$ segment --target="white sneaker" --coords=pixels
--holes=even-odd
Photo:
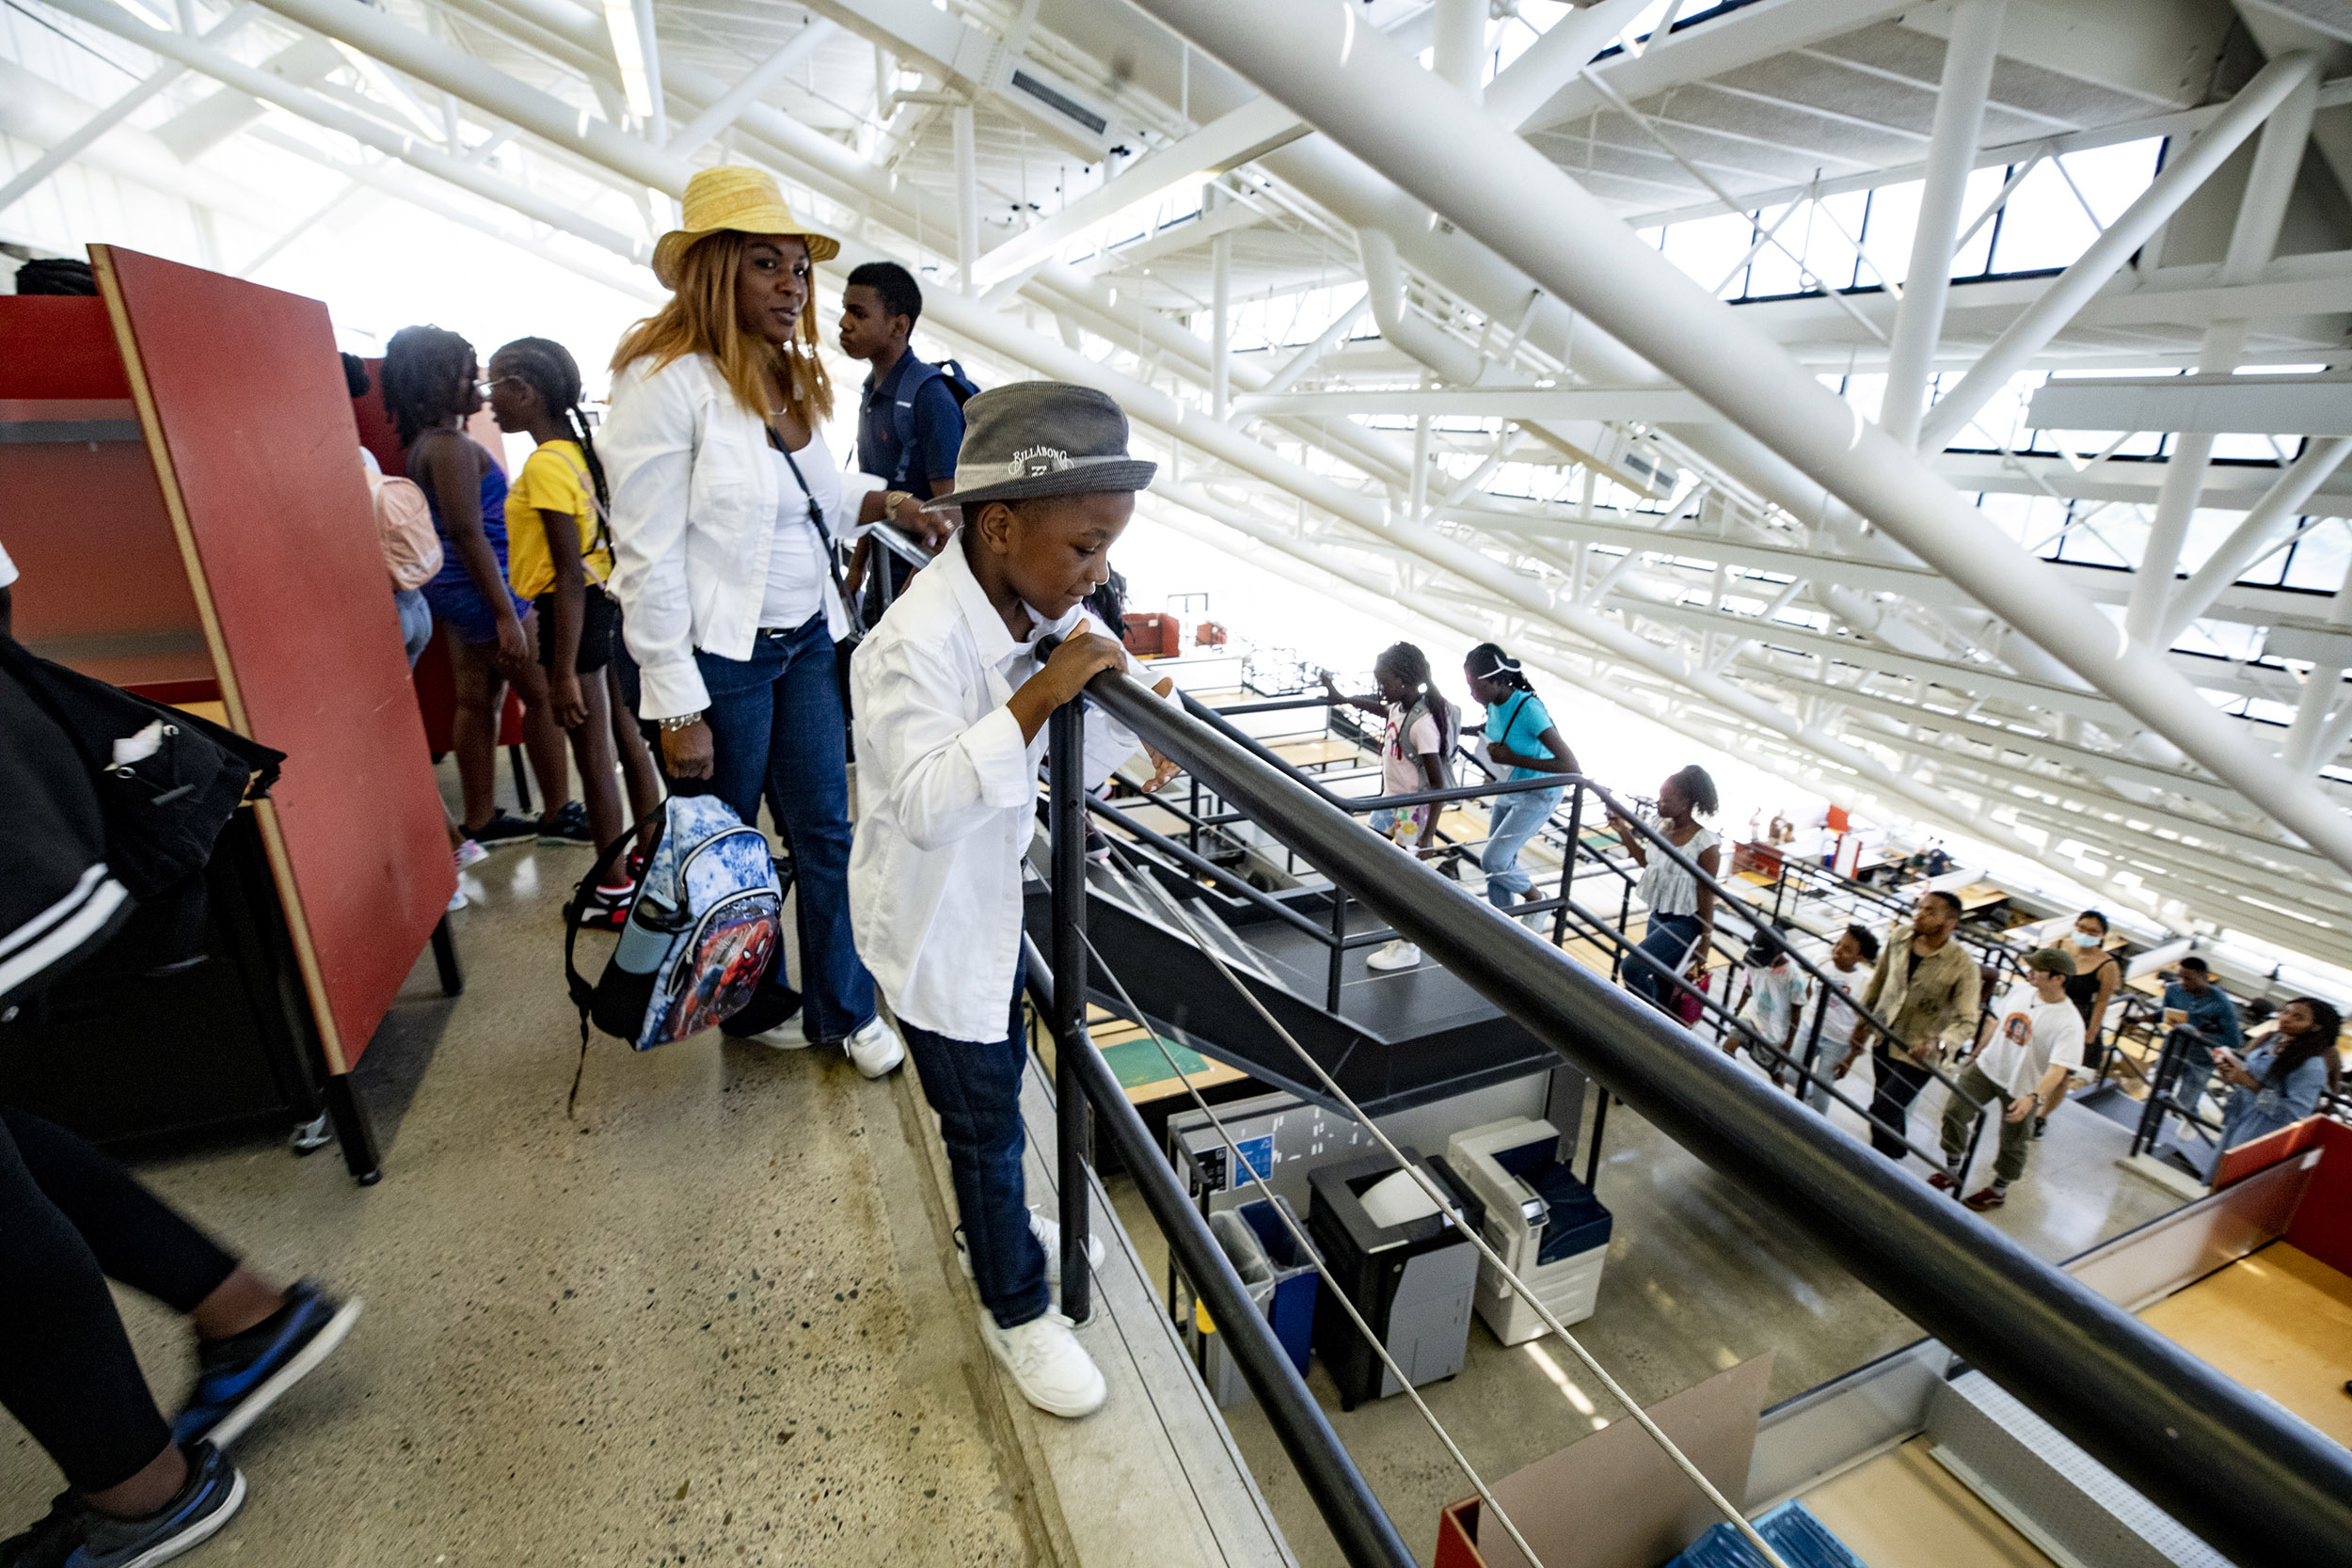
[[[898,1067],[904,1059],[904,1046],[897,1032],[878,1014],[845,1041],[846,1054],[863,1076],[870,1080],[881,1078]]]
[[[1421,962],[1422,955],[1418,946],[1399,937],[1373,951],[1366,959],[1367,969],[1383,972],[1410,968]]]
[[[1072,1419],[1089,1415],[1101,1407],[1107,1394],[1102,1374],[1076,1338],[1069,1320],[1053,1311],[1009,1330],[999,1328],[985,1307],[980,1312],[982,1332],[993,1354],[1007,1368],[1025,1400],[1040,1410]]]
[[[468,907],[468,897],[461,887],[453,892],[445,909],[447,912],[453,912]]]
[[[790,1018],[768,1030],[741,1037],[748,1041],[781,1051],[794,1051],[805,1049],[811,1044],[803,1030],[804,1014],[797,1010]]]
[[[1030,1228],[1044,1253],[1046,1278],[1050,1289],[1057,1293],[1060,1288],[1061,1233],[1058,1222],[1042,1216],[1036,1206],[1029,1206]],[[972,1278],[974,1274],[963,1228],[960,1224],[954,1231],[954,1243],[960,1266],[966,1278]],[[1090,1230],[1087,1239],[1088,1261],[1091,1267],[1099,1270],[1104,1259],[1104,1247],[1100,1234]]]
[[[489,858],[489,851],[469,836],[462,840],[453,852],[456,868],[462,871]]]

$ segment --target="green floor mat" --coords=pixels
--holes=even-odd
[[[1178,1070],[1187,1077],[1209,1069],[1210,1063],[1199,1053],[1173,1041],[1162,1039],[1156,1047],[1150,1037],[1141,1037],[1101,1048],[1102,1054],[1114,1070],[1122,1088],[1133,1089],[1166,1081],[1171,1076],[1168,1062],[1172,1058]]]

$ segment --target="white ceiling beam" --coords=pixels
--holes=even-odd
[[[780,84],[788,73],[839,31],[837,25],[824,17],[812,17],[791,39],[756,66],[670,138],[668,150],[688,157],[736,122],[743,112]]]
[[[1637,103],[1680,86],[1722,75],[1778,55],[1883,21],[1916,7],[1895,0],[1759,0],[1756,3],[1654,41],[1638,55],[1629,51],[1591,68],[1623,97]],[[1600,91],[1581,77],[1571,81],[1519,121],[1522,132],[1533,132],[1575,119],[1607,104]]]
[[[583,217],[561,201],[499,177],[471,163],[246,63],[221,50],[182,35],[151,26],[110,0],[48,0],[54,8],[119,36],[163,57],[174,59],[255,97],[531,218],[581,237],[633,261],[650,259],[649,245]],[[377,15],[351,0],[337,0],[348,9]]]
[[[1306,134],[1298,118],[1269,99],[1260,98],[1246,103],[1175,142],[1151,151],[1093,190],[1068,202],[1044,221],[1015,233],[983,255],[975,270],[975,280],[983,288],[1051,256],[1095,226],[1108,222],[1128,210],[1153,201],[1186,184],[1236,166]]]
[[[2318,436],[2352,436],[2352,372],[2325,372],[2314,374],[2197,374],[2169,377],[2063,377],[2047,380],[2031,400],[2027,418],[2030,428],[2072,431],[2283,434]]]
[[[76,158],[92,144],[181,78],[187,68],[175,63],[155,71],[101,109],[93,113],[74,131],[53,143],[40,156],[0,187],[0,213],[5,213],[16,201]],[[200,35],[204,41],[220,44],[261,11],[257,5],[240,5]]]
[[[2020,166],[2039,154],[2049,157],[2154,138],[2186,138],[2206,126],[2227,107],[2226,101],[2198,107],[1982,147],[1975,156],[1974,168]],[[1830,197],[1922,179],[1927,169],[1924,159],[1883,166],[1866,173],[1782,184],[1739,194],[1740,207],[1728,208],[1714,198],[1622,214],[1624,221],[1638,229],[1696,220],[1732,211],[1750,211],[1809,198]],[[2322,109],[2352,103],[2352,77],[2337,77],[2322,84],[2318,103]]]
[[[1319,418],[1384,417],[1428,417],[1434,419],[1501,419],[1518,420],[1582,420],[1700,423],[1717,421],[1722,418],[1693,395],[1674,389],[1591,388],[1517,388],[1497,387],[1245,394],[1234,399],[1235,411],[1264,417],[1282,416]]]
[[[1936,473],[1961,491],[2055,496],[2065,499],[2140,505],[2153,504],[2167,466],[2162,460],[2111,459],[2081,467],[2057,455],[2019,453],[2013,455],[1959,451],[1937,454],[1931,464]],[[2247,510],[2278,479],[2280,465],[2229,462],[2209,468],[2203,499],[2206,506],[2223,510]],[[2304,515],[2335,517],[2352,515],[2352,476],[2340,469],[2303,501]]]

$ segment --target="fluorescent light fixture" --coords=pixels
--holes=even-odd
[[[629,0],[605,0],[603,11],[629,112],[641,120],[651,119],[652,103],[644,58],[636,16]]]

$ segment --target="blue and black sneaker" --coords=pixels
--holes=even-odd
[[[59,1497],[47,1516],[28,1532],[0,1543],[0,1568],[152,1568],[195,1548],[221,1529],[243,1504],[246,1490],[244,1477],[213,1444],[201,1443],[187,1447],[188,1476],[180,1493],[160,1510],[142,1517],[125,1518],[91,1510],[71,1492]]]
[[[363,1307],[358,1299],[342,1303],[307,1278],[289,1289],[284,1307],[243,1334],[199,1344],[199,1375],[184,1407],[173,1422],[173,1436],[184,1445],[207,1438],[223,1447],[234,1441],[273,1403],[324,1360],[345,1337]]]

